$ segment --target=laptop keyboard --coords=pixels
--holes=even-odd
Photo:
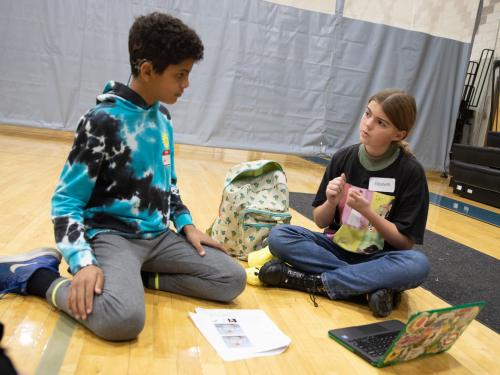
[[[364,337],[359,339],[353,340],[349,343],[364,351],[374,357],[379,357],[383,355],[400,332],[388,332],[390,333],[381,334],[370,336]]]

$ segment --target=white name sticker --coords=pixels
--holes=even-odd
[[[167,149],[162,152],[162,157],[163,165],[165,166],[169,166],[171,164],[170,155],[170,150]]]
[[[395,190],[395,179],[393,178],[383,178],[371,177],[369,180],[369,185],[368,189],[372,191],[383,192],[393,193]]]

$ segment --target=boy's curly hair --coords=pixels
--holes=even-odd
[[[130,29],[128,42],[129,50],[129,57],[131,66],[132,76],[137,77],[139,73],[139,68],[143,61],[151,61],[155,73],[161,74],[169,65],[178,64],[186,59],[191,58],[196,62],[202,59],[204,48],[201,40],[194,30],[187,26],[179,19],[164,13],[158,12],[154,12],[150,14],[137,17]]]

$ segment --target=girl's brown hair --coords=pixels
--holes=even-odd
[[[407,137],[415,123],[417,112],[415,98],[404,91],[397,89],[385,89],[369,97],[368,103],[375,100],[381,107],[383,111],[391,122],[397,129],[406,131],[406,135]],[[408,143],[402,140],[398,142],[399,147],[407,154],[412,154],[411,150]]]

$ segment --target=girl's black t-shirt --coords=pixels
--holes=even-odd
[[[423,168],[414,156],[401,152],[398,158],[389,166],[379,171],[370,171],[364,168],[359,160],[358,154],[359,144],[355,144],[341,149],[334,154],[325,172],[312,205],[316,207],[326,202],[326,188],[330,180],[345,173],[347,183],[359,187],[368,189],[370,178],[391,178],[395,180],[394,193],[383,192],[394,197],[394,201],[391,210],[386,218],[397,226],[398,231],[408,237],[417,244],[422,244],[427,219],[429,200],[429,195],[426,177]],[[328,227],[336,232],[341,225],[339,212],[337,208],[333,223]],[[386,242],[383,250],[396,250]]]

